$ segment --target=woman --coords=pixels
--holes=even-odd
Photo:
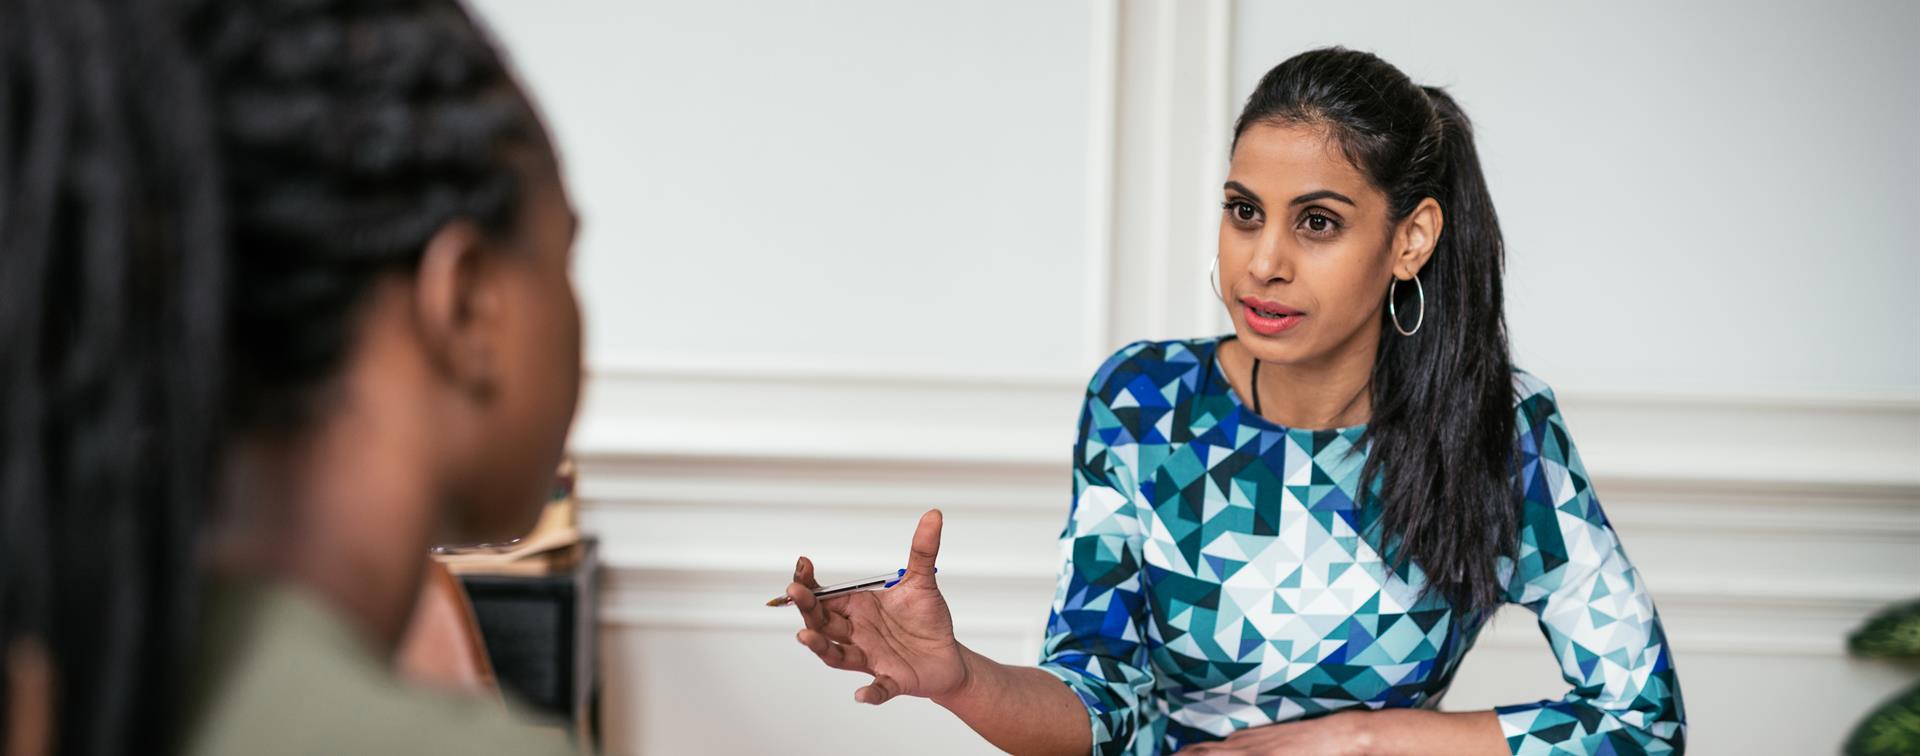
[[[0,0],[0,382],[0,613],[6,753],[560,753],[565,739],[517,727],[497,705],[413,693],[394,684],[386,662],[410,614],[430,543],[509,538],[532,525],[562,450],[579,384],[580,327],[567,267],[575,224],[548,136],[491,44],[454,0]]]
[[[1128,345],[1100,367],[1089,384],[1074,460],[1074,503],[1061,540],[1063,564],[1038,668],[992,662],[958,643],[933,575],[941,518],[934,511],[920,521],[904,583],[889,591],[815,602],[812,565],[803,557],[788,591],[806,622],[797,638],[830,666],[874,675],[855,699],[876,705],[901,694],[927,697],[951,710],[995,745],[1015,753],[1681,753],[1685,721],[1670,653],[1654,607],[1601,510],[1546,384],[1510,365],[1501,306],[1502,239],[1465,116],[1443,90],[1419,86],[1375,55],[1334,48],[1301,53],[1265,75],[1238,120],[1223,204],[1215,286],[1235,325],[1232,337]],[[1574,690],[1562,700],[1447,714],[1434,709],[1488,617],[1506,601],[1534,611]]]

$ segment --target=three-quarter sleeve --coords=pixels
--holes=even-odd
[[[1495,711],[1512,754],[1681,754],[1684,750],[1686,729],[1682,702],[1669,645],[1654,604],[1601,507],[1550,390],[1531,377],[1521,373],[1518,424],[1520,452],[1517,473],[1524,491],[1520,546],[1515,559],[1502,566],[1511,570],[1506,599],[1532,610],[1572,690],[1560,700],[1499,707]]]
[[[1090,385],[1080,418],[1078,439],[1074,447],[1072,508],[1059,541],[1061,566],[1038,667],[1062,679],[1086,705],[1091,722],[1093,754],[1155,753],[1161,724],[1151,695],[1155,684],[1144,635],[1147,626],[1142,574],[1142,521],[1137,509],[1137,483],[1122,458],[1132,438],[1101,390],[1131,350],[1123,350],[1102,366]]]

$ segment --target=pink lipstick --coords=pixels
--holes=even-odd
[[[1304,318],[1306,313],[1279,303],[1258,299],[1250,296],[1241,299],[1247,325],[1257,333],[1267,336],[1273,336],[1295,328]]]

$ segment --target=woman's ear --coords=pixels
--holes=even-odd
[[[485,235],[471,222],[463,219],[450,222],[436,231],[425,246],[414,280],[414,299],[421,340],[428,361],[445,379],[475,395],[484,396],[492,391],[497,373],[495,340],[500,322],[500,297],[488,265]]]
[[[1395,238],[1394,257],[1392,270],[1394,277],[1404,280],[1414,278],[1432,256],[1444,225],[1444,214],[1439,204],[1433,197],[1423,199],[1409,215],[1399,223]]]

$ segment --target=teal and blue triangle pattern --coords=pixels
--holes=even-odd
[[[1214,360],[1221,338],[1130,344],[1104,363],[1090,382],[1073,457],[1074,500],[1060,543],[1062,564],[1039,666],[1063,680],[1088,707],[1096,754],[1160,754],[1254,727],[1352,709],[1436,706],[1491,613],[1458,614],[1438,594],[1423,596],[1420,566],[1390,571],[1369,534],[1376,512],[1356,504],[1367,447],[1364,426],[1326,430],[1291,429],[1271,423],[1242,406]],[[1684,715],[1670,652],[1653,604],[1600,507],[1547,386],[1528,373],[1515,371],[1522,523],[1519,551],[1498,564],[1510,600],[1534,611],[1572,689],[1563,699],[1502,707],[1495,713],[1514,754],[1666,754],[1684,750]]]

